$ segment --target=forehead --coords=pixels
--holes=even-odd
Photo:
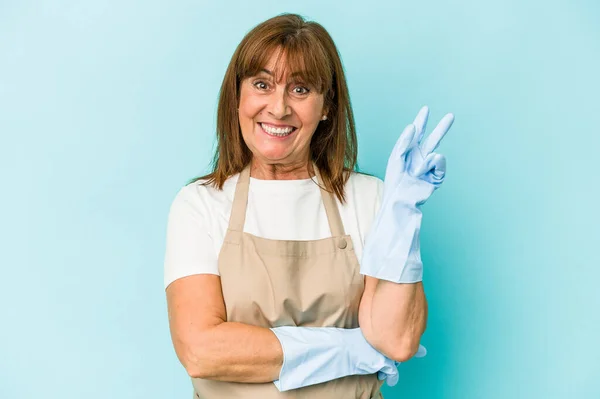
[[[301,70],[297,70],[298,65],[290,65],[290,62],[286,53],[280,49],[275,49],[264,60],[263,64],[258,72],[259,73],[265,73],[273,77],[278,82],[288,80],[297,77],[301,77],[307,74]]]
[[[239,75],[242,79],[263,73],[272,76],[276,82],[295,80],[301,80],[305,83],[313,86],[320,92],[327,89],[331,84],[331,73],[328,67],[328,63],[318,59],[304,48],[300,47],[283,48],[279,47],[271,48],[249,57],[243,61],[240,67]]]

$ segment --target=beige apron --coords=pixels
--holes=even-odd
[[[359,264],[353,248],[351,237],[345,234],[337,205],[332,194],[320,188],[332,236],[328,238],[308,241],[293,241],[265,239],[243,232],[247,203],[251,169],[247,166],[240,174],[236,187],[228,229],[218,259],[218,264],[228,321],[239,322],[268,328],[279,326],[330,326],[346,328],[358,328],[358,309],[364,286],[363,276],[359,272]],[[209,399],[261,399],[290,398],[359,399],[382,398],[380,388],[383,383],[374,375],[350,376],[311,386],[280,393],[273,383],[235,383],[193,378],[194,398]],[[323,188],[319,174],[315,167],[318,183]]]

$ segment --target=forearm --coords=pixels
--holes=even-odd
[[[281,346],[275,334],[270,329],[234,322],[222,322],[195,335],[194,341],[186,344],[186,356],[181,360],[189,374],[193,377],[232,382],[271,382],[277,379],[283,362],[283,354]]]
[[[369,292],[365,292],[366,297],[360,311],[360,322],[366,338],[375,348],[387,356],[397,361],[407,361],[418,351],[420,339],[426,327],[427,313],[427,304],[423,288],[422,282],[406,284],[374,279],[376,282]]]
[[[201,333],[194,350],[189,352],[197,355],[188,356],[186,368],[192,377],[233,382],[274,382],[280,391],[285,391],[332,380],[350,375],[361,374],[373,374],[381,371],[387,376],[397,377],[397,371],[393,361],[387,359],[370,345],[359,328],[350,329],[331,327],[307,327],[285,326],[269,329],[238,323],[224,322]]]

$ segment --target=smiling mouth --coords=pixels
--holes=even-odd
[[[270,136],[277,137],[284,137],[288,136],[297,130],[297,128],[292,126],[284,128],[276,128],[259,122],[258,124],[263,131],[264,132]]]

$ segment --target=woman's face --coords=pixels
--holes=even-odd
[[[279,64],[284,68],[284,73],[280,82],[275,82],[276,73],[274,69],[278,52],[274,52],[264,69],[255,76],[248,77],[241,82],[239,110],[239,121],[243,137],[245,142],[253,154],[255,160],[265,164],[293,165],[307,163],[309,159],[310,141],[316,129],[324,114],[324,97],[313,88],[306,85],[292,75],[285,65]]]

